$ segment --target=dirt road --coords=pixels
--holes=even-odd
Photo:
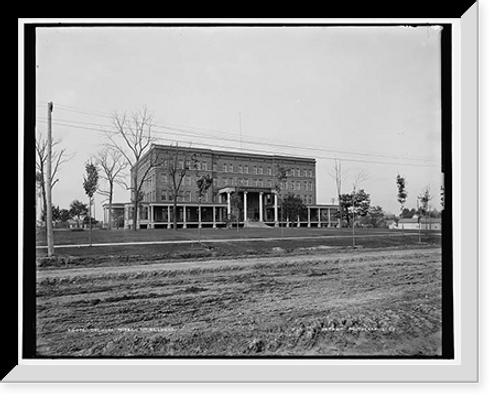
[[[37,273],[37,353],[42,356],[192,356],[373,355],[439,355],[441,351],[441,249],[365,250],[291,256],[166,263],[120,267],[107,267],[42,271]]]

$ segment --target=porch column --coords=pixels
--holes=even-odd
[[[300,215],[301,214],[297,215],[297,227],[300,227],[301,226]]]
[[[259,221],[262,222],[263,222],[263,192],[259,192]]]
[[[213,206],[213,228],[216,228],[216,208],[217,207]]]
[[[105,205],[103,210],[104,216],[103,224],[106,226],[106,229],[108,224],[107,213],[107,209]]]
[[[321,208],[318,208],[318,227],[321,227]]]
[[[183,207],[183,228],[186,229],[187,227],[187,208],[185,204]]]
[[[311,214],[309,206],[307,209],[308,211],[308,222],[307,227],[310,228],[311,226]]]
[[[231,197],[231,193],[229,192],[227,192],[227,209],[228,219],[231,215],[231,205],[230,201]]]
[[[149,205],[148,210],[149,210],[148,214],[149,222],[149,228],[154,228],[154,221],[153,210],[154,210],[152,205]]]
[[[246,223],[248,219],[247,216],[247,191],[244,191],[243,196],[243,205],[244,217],[243,219],[245,223]]]
[[[279,222],[278,217],[278,196],[276,192],[274,195],[274,219],[275,223],[277,223]]]
[[[198,223],[199,221],[198,227],[201,228],[202,226],[202,208],[199,204],[198,215]]]
[[[328,208],[328,227],[332,227],[331,218],[331,208]]]
[[[167,219],[168,223],[167,228],[170,229],[171,229],[172,225],[171,220],[171,207],[169,206],[167,206]]]

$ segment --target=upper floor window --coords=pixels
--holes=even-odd
[[[160,179],[162,183],[166,183],[168,182],[168,178],[167,173],[163,172],[160,175]]]
[[[223,172],[227,172],[227,164],[225,163],[223,163]]]
[[[233,164],[229,164],[229,172],[231,172],[232,174],[233,170]]]

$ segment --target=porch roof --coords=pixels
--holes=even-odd
[[[219,194],[223,193],[232,192],[257,192],[272,193],[276,193],[277,191],[271,187],[266,187],[238,186],[236,187],[226,187],[219,190],[218,191]]]

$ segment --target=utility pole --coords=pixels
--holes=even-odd
[[[46,193],[47,207],[46,218],[47,240],[48,251],[47,253],[48,257],[54,256],[54,243],[53,239],[52,218],[52,200],[51,196],[52,184],[52,117],[53,103],[49,101],[48,106],[48,137],[47,146],[48,144],[47,153],[46,186]]]

